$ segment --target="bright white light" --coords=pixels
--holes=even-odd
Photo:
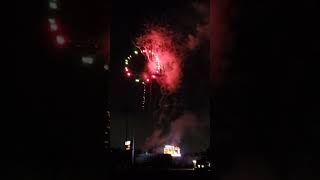
[[[164,150],[164,154],[169,154],[173,157],[181,157],[180,150],[180,148],[176,146],[169,145],[165,145]]]
[[[200,165],[198,165],[198,168],[200,168]]]
[[[195,164],[198,162],[195,160],[191,161]]]
[[[131,141],[125,141],[125,145],[127,146],[131,144]]]
[[[201,165],[201,168],[204,168],[204,165]]]
[[[138,54],[138,51],[134,51],[135,54]]]
[[[86,64],[92,64],[94,60],[93,57],[88,56],[84,56],[83,58],[82,56],[82,62]]]

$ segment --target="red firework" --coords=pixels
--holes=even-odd
[[[162,88],[170,92],[175,91],[178,87],[180,83],[181,73],[181,63],[182,61],[177,49],[177,45],[174,41],[174,36],[172,32],[165,28],[157,26],[153,26],[148,28],[145,34],[137,38],[137,46],[140,47],[141,51],[145,56],[147,60],[146,68],[146,72],[151,79],[155,79]]]

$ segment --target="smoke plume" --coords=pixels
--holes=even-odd
[[[193,114],[189,112],[187,112],[175,120],[170,123],[169,128],[169,132],[164,134],[163,133],[164,129],[160,128],[157,128],[153,133],[146,141],[144,146],[143,149],[150,149],[159,147],[163,147],[166,144],[175,145],[179,145],[186,132],[191,131],[197,128],[197,117]],[[162,150],[161,148],[160,151]]]
[[[178,45],[179,39],[177,34],[167,28],[163,26],[153,25],[148,25],[145,33],[141,36],[137,38],[136,43],[139,47],[152,52],[158,56],[161,67],[161,76],[157,80],[161,88],[171,93],[177,90],[180,84],[181,78],[182,72],[181,74],[182,61],[183,57],[182,56],[183,53],[181,51],[179,43]],[[155,60],[149,59],[148,63],[146,67],[149,71],[153,71],[155,64]]]
[[[157,126],[151,136],[148,137],[143,147],[143,150],[158,149],[160,154],[162,151],[163,145],[168,144],[180,146],[183,138],[188,131],[198,130],[201,129],[199,120],[194,114],[189,112],[181,113],[179,109],[179,99],[174,99],[172,98],[179,88],[182,80],[184,59],[192,52],[196,51],[203,43],[209,41],[210,26],[209,25],[209,13],[210,15],[209,0],[205,3],[192,3],[192,11],[186,16],[180,17],[183,19],[189,19],[191,20],[184,21],[190,29],[183,30],[183,32],[174,32],[164,26],[159,26],[149,25],[144,35],[137,38],[137,45],[146,49],[150,49],[159,56],[164,71],[162,76],[157,80],[161,88],[162,96],[159,103],[159,109],[157,113]],[[148,68],[154,68],[149,63]]]

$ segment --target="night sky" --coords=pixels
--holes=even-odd
[[[113,3],[112,8],[111,45],[111,54],[110,101],[112,117],[112,145],[115,147],[123,147],[125,136],[125,125],[126,117],[129,117],[129,133],[130,137],[134,131],[137,148],[141,147],[145,141],[152,133],[158,120],[152,116],[153,112],[158,109],[156,105],[143,111],[141,109],[143,89],[142,85],[137,85],[132,81],[127,81],[123,71],[124,59],[132,52],[134,47],[132,43],[135,39],[145,31],[145,25],[156,23],[172,27],[173,30],[178,30],[185,35],[192,32],[196,29],[196,25],[201,22],[201,17],[192,17],[197,15],[192,7],[192,3],[197,1],[155,2],[151,4],[140,1],[126,2],[126,6],[123,6],[123,1]],[[178,91],[178,97],[180,97],[180,102],[183,106],[184,111],[189,111],[194,113],[199,117],[198,124],[205,124],[204,127],[197,129],[195,134],[186,134],[186,137],[181,145],[186,148],[184,152],[196,152],[206,150],[209,146],[209,141],[210,137],[209,132],[209,84],[209,70],[208,66],[209,62],[209,40],[207,39],[197,50],[191,51],[185,61],[183,69],[184,73],[181,87]],[[155,87],[152,96],[156,99],[161,96],[159,89]],[[186,23],[186,19],[193,21]]]
[[[219,174],[230,179],[249,179],[248,176],[262,173],[272,179],[318,179],[319,145],[319,69],[316,65],[319,58],[319,34],[316,4],[312,1],[295,2],[263,1],[250,1],[245,2],[218,1],[215,7],[218,14],[215,27],[212,31],[211,42],[218,41],[209,50],[220,53],[210,61],[217,60],[221,66],[217,78],[220,82],[211,92],[210,107],[205,99],[206,87],[199,82],[206,81],[201,71],[194,70],[196,64],[186,65],[186,71],[192,71],[183,87],[190,88],[182,94],[187,109],[197,112],[205,117],[209,107],[211,114],[211,132]],[[175,23],[181,17],[170,18],[182,5],[185,9],[186,1],[181,0],[168,3],[161,1],[151,1],[143,3],[136,1],[117,1],[112,3],[110,26],[98,25],[92,21],[78,22],[79,29],[71,29],[81,36],[80,29],[87,29],[82,33],[94,36],[96,32],[87,27],[96,26],[102,27],[102,31],[111,26],[111,59],[113,68],[109,75],[97,67],[92,69],[81,66],[76,56],[62,53],[51,45],[45,23],[47,18],[46,1],[40,3],[24,1],[19,3],[10,14],[13,18],[12,38],[7,45],[12,49],[11,57],[13,65],[9,67],[9,76],[14,78],[12,87],[14,94],[9,96],[13,111],[9,113],[8,119],[4,118],[10,125],[9,131],[5,137],[9,143],[7,147],[12,148],[9,158],[8,164],[11,176],[38,177],[53,177],[55,170],[79,167],[99,167],[106,162],[103,142],[106,108],[111,108],[113,132],[112,142],[114,146],[121,146],[124,134],[124,124],[122,120],[123,105],[127,104],[130,98],[135,99],[133,92],[138,88],[124,80],[118,72],[119,62],[130,50],[130,40],[140,31],[141,23],[159,18]],[[142,132],[139,139],[140,144],[151,131],[154,123],[142,117],[139,111],[134,119],[137,123],[136,132]],[[71,16],[81,16],[80,5],[70,6],[70,11],[77,9],[79,13],[71,13],[66,20],[73,22]],[[210,73],[217,68],[216,63],[211,63]],[[137,111],[132,107],[131,115]]]

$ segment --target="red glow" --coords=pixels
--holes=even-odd
[[[128,71],[127,76],[130,77],[131,75],[130,71],[129,73]]]
[[[181,67],[183,56],[182,48],[179,44],[178,45],[176,39],[180,36],[166,28],[158,26],[154,26],[150,25],[147,30],[145,34],[137,38],[137,45],[148,51],[146,68],[147,72],[155,72],[160,76],[156,80],[162,88],[168,90],[169,92],[173,92],[179,87],[181,79]]]
[[[155,79],[157,77],[154,75],[152,75],[152,78]]]
[[[128,68],[126,67],[125,66],[125,71],[128,72]]]
[[[148,79],[146,79],[147,82],[151,82],[150,81],[149,77]]]

